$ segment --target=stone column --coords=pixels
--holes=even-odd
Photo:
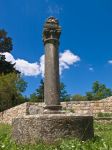
[[[59,81],[59,58],[58,53],[59,39],[61,31],[61,27],[59,25],[58,20],[53,17],[49,17],[45,23],[43,31],[43,40],[45,48],[45,73],[44,90],[44,101],[46,105],[45,109],[53,111],[55,110],[59,110],[61,108],[60,101]]]
[[[61,107],[59,99],[59,64],[58,53],[59,39],[61,31],[61,29],[58,22],[54,17],[49,17],[51,18],[48,18],[44,26],[43,37],[43,39],[45,47],[45,83],[44,98],[46,106],[44,111],[42,114],[32,115],[25,115],[21,117],[17,117],[13,119],[12,124],[12,136],[15,141],[19,144],[36,144],[41,141],[48,144],[52,144],[56,143],[62,139],[67,138],[69,139],[78,138],[81,140],[86,140],[90,139],[94,137],[93,118],[93,116],[86,116],[84,115],[80,116],[73,113],[66,113],[62,111],[58,111],[62,108]]]

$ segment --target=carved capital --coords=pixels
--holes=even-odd
[[[44,45],[46,42],[55,43],[53,42],[58,42],[60,37],[61,31],[61,26],[60,28],[58,20],[53,17],[49,17],[46,21],[44,25],[43,33],[43,37]]]

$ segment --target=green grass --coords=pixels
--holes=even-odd
[[[99,112],[97,116],[98,117],[108,117],[106,118],[111,117],[112,117],[112,113],[105,113]]]
[[[84,142],[85,141],[80,141],[76,139],[72,140],[62,140],[60,144],[54,145],[46,145],[41,143],[36,145],[23,145],[25,146],[20,145],[16,145],[11,139],[11,127],[9,125],[1,124],[0,125],[0,150],[112,150],[112,124],[99,124],[95,123],[94,128],[95,126],[95,138],[92,140]]]

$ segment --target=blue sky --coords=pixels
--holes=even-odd
[[[44,53],[44,49],[42,39],[42,33],[43,25],[47,17],[54,16],[59,19],[60,24],[62,27],[62,31],[59,50],[62,54],[66,50],[70,50],[71,53],[80,57],[80,61],[69,66],[69,69],[65,69],[62,74],[60,78],[65,83],[68,93],[73,94],[85,94],[85,92],[91,90],[92,83],[97,80],[105,84],[112,89],[112,62],[107,62],[112,59],[112,0],[50,0],[0,0],[0,28],[4,28],[8,33],[9,36],[12,37],[14,46],[12,54],[15,59],[23,59],[31,63],[38,62],[40,58]],[[38,86],[41,78],[41,74],[37,76],[24,76],[24,78],[28,83],[28,87],[24,95],[28,95],[34,91]]]

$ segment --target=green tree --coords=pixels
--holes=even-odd
[[[71,98],[72,101],[86,101],[87,100],[86,96],[83,96],[79,94],[75,94],[77,95],[73,95]]]
[[[23,79],[20,74],[20,72],[15,69],[15,64],[10,63],[12,62],[7,62],[5,59],[5,55],[2,53],[7,52],[11,52],[13,48],[12,40],[11,38],[7,36],[7,32],[4,30],[0,30],[0,111],[2,111],[9,108],[19,104],[25,101],[26,97],[25,99],[22,95],[22,92],[24,92],[26,88],[27,84]]]
[[[12,62],[7,62],[5,59],[5,55],[2,53],[7,52],[11,53],[9,52],[11,52],[13,48],[12,40],[9,36],[8,38],[7,32],[3,29],[0,29],[0,74],[4,73],[5,74],[13,72],[19,73],[20,72],[16,70],[14,66],[16,65],[11,63]]]
[[[39,89],[38,87],[34,93],[30,95],[30,101],[33,102],[43,102],[44,100],[44,82],[42,78],[40,82]]]
[[[40,82],[39,89],[38,87],[34,93],[30,95],[30,101],[33,102],[43,102],[44,100],[44,82],[42,79]],[[65,91],[65,87],[64,83],[60,83],[60,101],[69,101],[70,99],[70,95],[68,95],[66,89]]]
[[[10,53],[11,52],[13,48],[12,39],[11,38],[7,36],[7,32],[3,29],[0,29],[0,52],[3,52],[1,53],[5,52],[9,52]]]
[[[8,62],[4,59],[6,59],[4,55],[2,54],[0,54],[0,74],[4,74],[3,73],[5,74],[13,72],[20,73],[20,72],[16,70],[14,66],[15,66],[15,64],[11,64],[11,62]]]
[[[61,82],[60,85],[60,101],[70,101],[70,96],[67,92],[65,88],[65,86],[63,82]]]
[[[23,93],[27,86],[27,84],[22,78],[19,74],[13,73],[9,73],[5,75],[3,74],[0,75],[0,111],[3,111],[4,110],[12,107],[22,103],[26,100],[25,99],[22,95],[22,91]]]
[[[92,92],[86,92],[86,96],[87,100],[91,101],[92,100],[94,99],[94,96]]]
[[[106,87],[107,86],[101,83],[98,82],[100,81],[96,81],[93,83],[92,90],[91,92],[87,92],[86,95],[87,99],[90,100],[99,100],[107,97],[112,96],[112,90],[111,89]]]

